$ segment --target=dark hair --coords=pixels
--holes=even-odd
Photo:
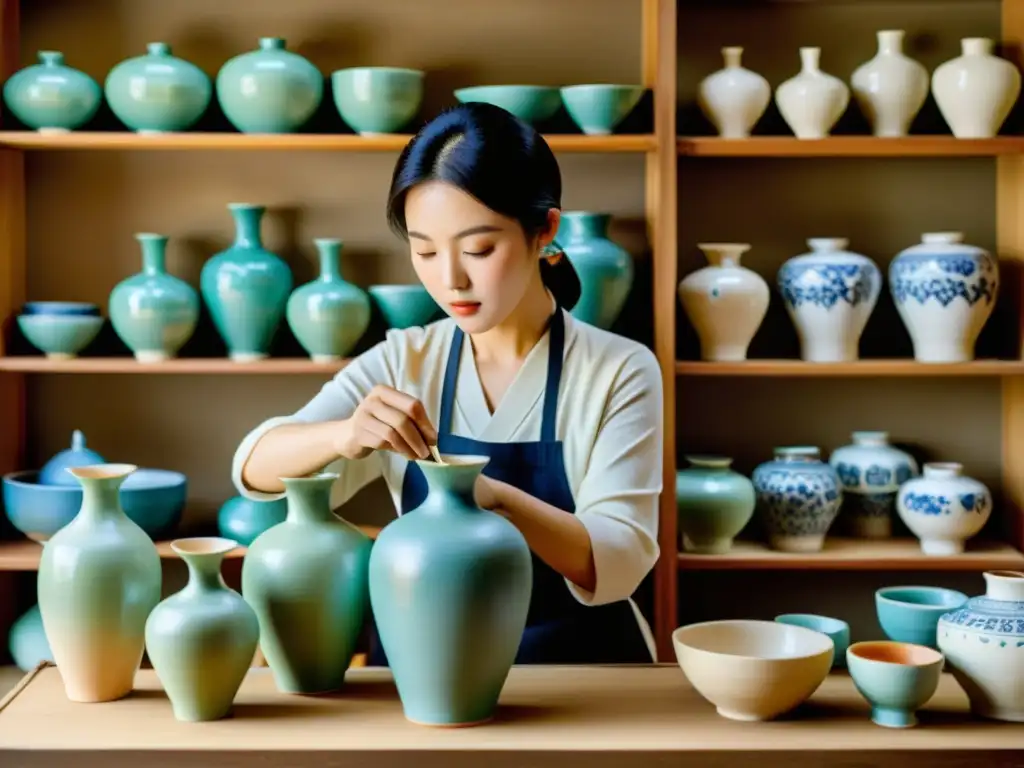
[[[388,199],[388,223],[402,237],[408,237],[405,215],[405,199],[409,190],[419,183],[435,180],[447,182],[467,193],[495,212],[518,221],[528,238],[536,237],[547,225],[549,209],[561,207],[561,174],[553,152],[537,131],[504,109],[485,103],[466,103],[447,109],[425,125],[404,148],[396,164]],[[556,248],[549,248],[550,257],[539,259],[542,279],[560,306],[571,310],[581,297],[581,285],[571,262]]]

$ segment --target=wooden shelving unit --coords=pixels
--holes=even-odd
[[[683,157],[724,158],[813,158],[818,157],[845,158],[981,157],[1012,156],[1024,153],[1024,137],[1005,136],[988,139],[963,139],[941,136],[914,136],[903,138],[877,138],[870,136],[834,136],[819,140],[799,140],[791,136],[766,136],[740,140],[711,137],[689,137],[678,139],[678,153]]]
[[[913,360],[895,359],[867,359],[846,363],[810,363],[799,360],[764,360],[752,359],[740,362],[705,362],[681,361],[676,364],[676,372],[680,376],[725,377],[961,377],[987,377],[1016,376],[1024,374],[1024,361],[980,360],[965,363],[938,364],[934,363],[919,363]]]
[[[154,363],[141,363],[130,357],[81,357],[68,360],[54,360],[39,356],[10,356],[0,358],[0,371],[25,373],[68,374],[241,374],[269,375],[302,374],[332,375],[342,369],[348,361],[330,362],[318,362],[305,358],[269,358],[259,361],[236,362],[226,358],[180,358]]]

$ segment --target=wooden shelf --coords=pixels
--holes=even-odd
[[[767,377],[926,377],[1013,376],[1024,375],[1024,362],[1009,360],[980,360],[963,363],[921,363],[908,359],[873,359],[844,363],[814,363],[797,360],[766,359],[735,362],[716,362],[682,361],[676,363],[676,375],[686,376],[744,377],[748,376]]]
[[[790,136],[754,137],[747,139],[724,139],[716,137],[683,137],[677,141],[680,156],[695,157],[943,157],[947,156],[978,157],[1024,154],[1024,137],[1005,136],[988,139],[957,139],[952,136],[936,135],[898,138],[878,138],[871,136],[835,136],[820,140],[800,140]]]
[[[272,358],[251,362],[237,362],[224,358],[180,358],[157,363],[139,363],[132,357],[85,357],[68,360],[52,360],[42,356],[13,356],[0,358],[0,371],[29,373],[98,374],[332,374],[342,369],[347,361],[325,363],[315,362],[307,358]]]
[[[736,541],[731,552],[720,555],[698,555],[682,552],[678,556],[680,568],[686,570],[830,570],[873,571],[894,570],[933,571],[978,571],[992,569],[1024,569],[1024,554],[1006,544],[980,541],[968,541],[968,552],[954,556],[928,556],[923,554],[917,539],[864,540],[860,539],[827,538],[823,552],[807,554],[790,553],[775,551],[760,543]]]

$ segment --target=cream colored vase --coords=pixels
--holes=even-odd
[[[765,316],[769,305],[770,292],[767,283],[756,273],[740,265],[740,257],[750,248],[750,244],[722,243],[698,244],[710,264],[691,274],[680,282],[678,292],[681,303],[700,340],[702,359],[706,361],[741,361],[746,359],[749,345]]]
[[[908,134],[911,123],[924,104],[929,91],[929,76],[927,70],[918,62],[903,54],[903,43],[905,35],[904,30],[885,30],[877,32],[878,48],[877,55],[856,70],[851,79],[854,95],[860,109],[871,125],[874,135],[878,137],[902,137]]]
[[[990,38],[966,38],[961,41],[962,55],[939,66],[932,75],[932,89],[941,112],[956,138],[990,138],[997,135],[1021,92],[1021,75],[1013,64],[992,54],[994,44]]]
[[[721,137],[733,139],[748,138],[753,127],[764,113],[771,99],[771,87],[765,78],[741,65],[743,47],[726,47],[721,50],[726,67],[711,74],[701,82],[698,92],[698,104],[705,115],[718,131]]]
[[[849,88],[839,79],[822,71],[820,67],[820,47],[801,47],[800,52],[802,71],[780,85],[776,91],[776,101],[781,114],[798,139],[821,139],[826,137],[847,108],[850,96]]]

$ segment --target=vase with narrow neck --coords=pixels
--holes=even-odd
[[[4,103],[13,115],[23,124],[42,133],[65,133],[82,127],[95,116],[102,100],[102,89],[92,77],[66,64],[63,53],[56,51],[39,51],[38,63],[24,68],[13,74],[5,83],[3,89]]]
[[[984,484],[964,474],[963,465],[957,462],[933,462],[924,464],[922,476],[909,480],[900,487],[896,501],[897,512],[910,531],[919,538],[922,552],[927,555],[942,556],[961,554],[964,550],[966,541],[980,532],[992,513],[993,502],[991,492]]]
[[[532,587],[531,552],[519,530],[501,515],[478,508],[473,497],[474,484],[488,461],[487,457],[443,456],[445,464],[418,460],[429,490],[422,504],[389,524],[379,535],[370,558],[370,596],[378,633],[396,684],[406,718],[419,724],[444,726],[471,725],[493,717],[504,682],[515,659],[525,628]]]
[[[839,79],[823,71],[820,67],[820,48],[806,47],[799,49],[802,67],[800,72],[780,85],[776,91],[776,102],[784,119],[798,139],[814,140],[827,137],[848,106],[850,95],[849,88]]]
[[[765,78],[741,65],[743,47],[726,47],[721,50],[725,66],[702,81],[698,90],[698,104],[707,118],[716,128],[722,138],[738,139],[749,137],[752,129],[764,113],[771,99],[771,88]]]
[[[307,694],[333,691],[341,688],[363,626],[368,605],[367,571],[372,540],[356,527],[331,512],[331,490],[339,475],[323,473],[308,477],[283,478],[287,503],[286,521],[267,529],[251,543],[242,566],[242,594],[259,617],[261,649],[279,690],[286,693]]]
[[[253,660],[259,637],[259,625],[255,613],[238,592],[228,587],[220,573],[223,557],[238,546],[235,541],[214,537],[172,540],[171,549],[187,564],[188,581],[185,587],[156,606],[146,622],[145,632],[148,657],[170,701],[176,719],[190,722],[216,720],[229,715],[237,692]]]
[[[922,107],[928,95],[930,84],[929,74],[921,64],[905,55],[903,49],[905,34],[904,30],[882,30],[877,33],[878,47],[876,55],[869,61],[857,68],[851,78],[852,90],[859,107],[872,128],[873,134],[878,137],[902,137],[908,134],[911,123]]]
[[[574,318],[608,330],[618,318],[633,284],[634,274],[633,260],[628,251],[608,238],[611,214],[580,211],[567,211],[562,213],[556,241],[563,249],[578,274],[582,290],[580,299],[571,312]]]
[[[132,690],[135,676],[143,657],[145,621],[160,599],[162,578],[160,560],[154,543],[142,529],[125,515],[120,500],[121,485],[137,467],[125,464],[102,464],[68,469],[82,483],[82,502],[79,514],[44,544],[38,574],[38,597],[44,628],[68,698],[77,702],[103,702],[122,698]]]
[[[757,498],[757,510],[763,522],[771,548],[782,551],[799,552],[816,552],[822,549],[825,537],[838,513],[842,502],[843,492],[838,476],[833,468],[821,460],[820,449],[814,446],[787,446],[775,449],[773,459],[756,467],[751,477]]]
[[[111,292],[109,299],[109,313],[113,329],[139,362],[150,363],[161,362],[177,356],[181,348],[193,335],[199,318],[199,297],[195,289],[185,281],[166,273],[166,260],[167,236],[153,233],[142,233],[134,235],[142,250],[142,271],[118,283]]]
[[[235,221],[236,235],[232,246],[208,260],[203,267],[200,280],[202,297],[208,307],[215,327],[228,348],[229,358],[237,362],[252,362],[267,358],[273,340],[284,316],[293,281],[291,270],[283,260],[263,247],[261,236],[261,224],[266,208],[260,205],[233,203],[228,206]]]
[[[962,55],[936,67],[932,77],[932,91],[941,112],[955,138],[991,138],[997,135],[1021,93],[1021,74],[1014,64],[993,54],[994,42],[988,38],[966,38],[961,41]]]
[[[741,256],[750,248],[750,244],[730,243],[705,243],[697,245],[708,261],[708,265],[690,274],[679,283],[678,290],[680,302],[700,341],[702,359],[708,361],[741,361],[746,359],[750,343],[764,319],[769,305],[770,293],[767,282],[755,272],[740,265]]]
[[[676,495],[678,522],[684,549],[695,554],[723,554],[731,549],[734,537],[741,532],[754,514],[756,499],[753,485],[749,479],[731,469],[732,459],[727,457],[705,456],[687,456],[689,467],[676,471]]]
[[[345,280],[342,275],[340,262],[342,242],[331,237],[313,240],[319,254],[320,274],[317,279],[296,288],[288,300],[286,312],[287,321],[293,334],[315,362],[334,362],[348,356],[367,329],[370,319],[370,303],[368,294],[356,285]]]

